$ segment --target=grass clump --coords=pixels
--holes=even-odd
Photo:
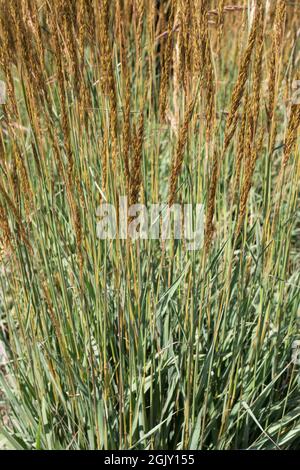
[[[0,332],[6,360],[1,359],[1,391],[9,410],[0,431],[15,449],[294,449],[300,446],[299,366],[293,346],[299,337],[299,186],[300,164],[298,142],[300,108],[297,90],[299,63],[298,2],[232,1],[80,0],[76,1],[2,0],[0,4],[0,54],[1,76],[6,85],[6,101],[1,107],[0,146],[0,209],[1,259]],[[206,220],[203,248],[190,252],[182,240],[100,240],[97,236],[97,207],[106,201],[118,207],[119,196],[128,195],[130,203],[204,203]]]

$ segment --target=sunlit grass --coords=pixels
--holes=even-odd
[[[1,366],[1,387],[10,411],[0,428],[0,434],[16,449],[297,449],[300,435],[299,368],[293,359],[292,345],[299,337],[299,178],[300,166],[297,132],[300,120],[299,105],[293,103],[293,85],[299,66],[298,15],[290,4],[286,12],[258,10],[267,3],[257,1],[257,16],[246,2],[216,2],[182,2],[162,2],[158,14],[152,0],[119,2],[77,1],[64,9],[59,1],[1,1],[1,66],[7,87],[7,104],[1,107],[0,159],[0,230],[3,248],[0,303],[1,326],[0,335],[9,359]],[[206,216],[205,245],[198,251],[187,251],[185,241],[138,240],[98,240],[96,209],[105,200],[115,205],[119,195],[128,195],[134,203],[204,203]],[[280,50],[280,61],[273,53],[272,40]],[[272,69],[277,73],[273,86],[269,79]]]

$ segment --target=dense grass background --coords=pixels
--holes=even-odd
[[[0,433],[12,447],[25,449],[299,449],[300,427],[299,368],[292,358],[292,345],[299,337],[300,272],[299,245],[299,183],[300,165],[297,131],[300,122],[299,105],[293,101],[299,63],[299,2],[160,1],[37,1],[1,1],[1,67],[7,87],[7,103],[1,107],[0,146],[0,196],[2,249],[0,310],[2,355],[0,383],[3,420]],[[206,212],[205,244],[200,251],[187,251],[184,241],[102,241],[96,237],[97,207],[104,201],[115,203],[119,195],[129,195],[132,202],[159,202],[204,203]]]

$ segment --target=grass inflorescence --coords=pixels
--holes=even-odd
[[[1,398],[7,411],[0,428],[0,434],[17,449],[296,449],[300,439],[299,365],[292,344],[299,339],[300,269],[299,180],[300,168],[298,132],[300,124],[299,73],[299,2],[253,0],[228,1],[204,0],[77,0],[0,0],[0,77],[6,86],[6,100],[0,111],[0,338],[6,354],[0,357]],[[205,204],[204,246],[195,251],[189,251],[184,240],[100,240],[97,235],[97,207],[105,201],[118,207],[119,197],[127,195],[130,204],[173,203]]]

